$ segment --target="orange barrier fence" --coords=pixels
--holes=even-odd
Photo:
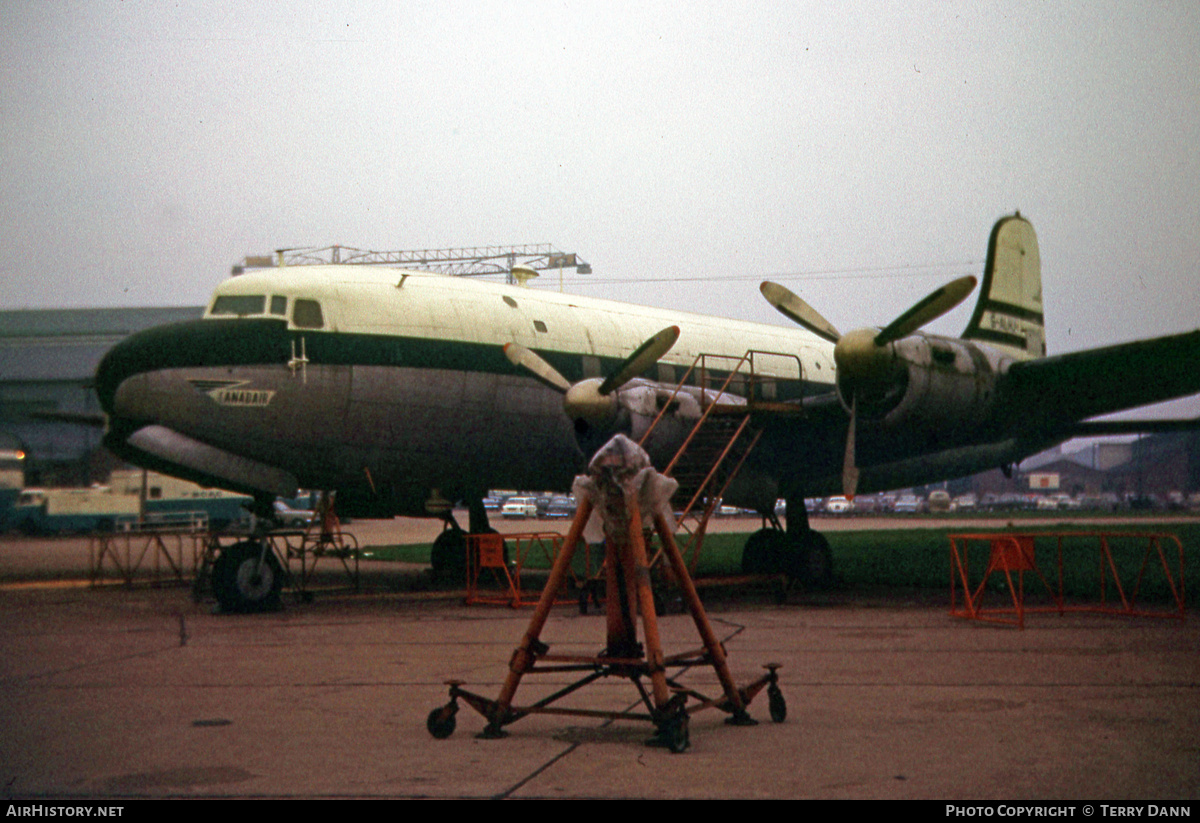
[[[951,612],[953,616],[1024,626],[1025,612],[1094,612],[1114,615],[1185,618],[1184,557],[1182,545],[1175,534],[1083,531],[1033,533],[985,533],[949,535],[951,567]],[[1067,602],[1064,582],[1064,540],[1096,539],[1098,602],[1085,603]],[[1145,541],[1132,589],[1123,582],[1112,549],[1113,541]],[[1138,599],[1149,576],[1160,571],[1174,609],[1149,610],[1139,607]],[[985,607],[982,602],[989,589],[989,583],[997,574],[1004,578],[1011,606]],[[1054,605],[1026,607],[1025,575],[1031,575]],[[987,559],[980,581],[973,581],[971,574],[971,543],[986,543]],[[1054,541],[1053,580],[1047,579],[1038,563],[1050,559],[1050,541]],[[1174,568],[1167,556],[1174,555]],[[1110,599],[1110,588],[1116,592]]]
[[[523,591],[521,581],[522,572],[531,557],[540,556],[545,560],[545,568],[549,569],[562,547],[564,536],[555,532],[538,533],[480,534],[467,534],[467,592],[466,603],[470,605],[478,603],[508,605],[514,608],[536,605],[541,594],[540,590],[529,593]],[[585,579],[592,572],[590,558],[584,574]],[[578,588],[582,581],[574,580]]]

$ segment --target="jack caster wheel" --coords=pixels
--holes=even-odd
[[[667,731],[667,741],[669,750],[673,753],[678,754],[684,752],[690,745],[688,726],[688,716],[685,713],[672,723]]]
[[[455,713],[457,709],[452,703],[444,707],[432,710],[427,719],[427,728],[430,734],[436,739],[446,739],[452,735],[456,727]]]
[[[768,690],[769,713],[772,720],[776,723],[781,723],[785,721],[787,714],[787,708],[785,699],[780,689],[776,686],[772,685]]]

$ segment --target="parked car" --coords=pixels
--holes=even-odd
[[[844,496],[836,496],[828,499],[825,505],[825,512],[834,515],[843,515],[852,513],[854,510],[854,504]]]
[[[974,493],[966,493],[955,498],[953,502],[954,510],[959,511],[974,511],[978,505],[978,499]]]
[[[305,528],[314,521],[314,512],[310,510],[296,509],[281,500],[276,500],[273,505],[275,518],[282,527]]]
[[[879,504],[878,499],[875,495],[861,495],[854,498],[852,509],[854,514],[869,514],[874,513],[877,509]]]
[[[944,490],[935,490],[930,492],[928,499],[928,510],[931,512],[948,512],[952,510],[952,501],[948,492]]]
[[[506,502],[501,509],[501,515],[503,518],[514,519],[537,518],[537,507],[535,498],[529,497],[513,497]]]
[[[569,496],[559,496],[553,498],[550,502],[544,515],[548,518],[570,518],[574,517],[577,507],[577,503],[573,497]]]

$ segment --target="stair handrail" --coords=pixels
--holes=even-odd
[[[752,405],[754,401],[754,390],[757,375],[754,364],[755,354],[795,360],[797,365],[797,380],[803,381],[803,363],[798,355],[764,350],[749,349],[741,356],[705,353],[698,354],[678,382],[668,398],[638,442],[644,448],[647,440],[682,389],[693,372],[699,367],[701,374],[699,384],[700,393],[699,402],[706,410],[697,425],[702,424],[713,407],[719,404],[718,399],[725,394],[734,376],[740,373],[743,366],[749,361],[750,369],[748,375],[747,404]],[[708,403],[708,359],[733,360],[736,356],[737,362],[717,391],[716,399]],[[669,475],[669,469],[663,472]],[[689,444],[685,441],[684,448]]]

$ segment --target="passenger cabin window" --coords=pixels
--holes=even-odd
[[[273,315],[286,316],[287,297],[280,295],[275,295],[271,297],[270,312]]]
[[[539,320],[534,320],[534,327],[537,332],[543,333],[547,333],[547,326],[543,321]]]
[[[221,295],[215,299],[210,311],[210,315],[234,315],[239,317],[253,315],[260,315],[264,313],[266,295]]]
[[[316,329],[323,327],[323,318],[320,305],[317,301],[304,299],[296,299],[293,304],[292,321],[296,327]]]

